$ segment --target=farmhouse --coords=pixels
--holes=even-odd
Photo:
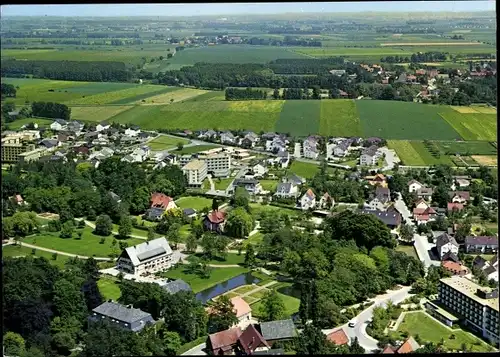
[[[332,208],[335,203],[335,201],[326,191],[323,196],[320,199],[318,204],[319,208],[330,210],[328,209]]]
[[[237,346],[238,340],[242,333],[241,327],[236,327],[234,328],[222,331],[209,335],[206,342],[207,351],[212,355],[226,355],[233,354],[233,350]]]
[[[162,237],[136,245],[137,246],[128,247],[122,252],[117,262],[117,269],[133,275],[149,274],[167,269],[173,264],[173,253],[165,237]]]
[[[437,216],[437,213],[427,202],[422,199],[420,199],[416,204],[415,208],[413,210],[413,218],[416,220],[417,224],[421,224],[426,223],[430,221],[434,221]]]
[[[421,183],[415,180],[412,180],[408,182],[408,189],[410,193],[415,192],[416,192],[422,188],[423,187],[424,187]]]
[[[261,322],[258,327],[259,331],[270,346],[277,342],[289,341],[297,336],[297,331],[293,322],[292,319],[287,319],[285,320],[280,320],[264,322]]]
[[[466,191],[449,191],[448,194],[450,198],[450,202],[455,203],[459,203],[465,205],[471,200],[470,193]]]
[[[172,198],[162,193],[161,193],[156,192],[152,194],[150,202],[151,204],[151,208],[160,208],[166,211],[171,210],[169,209],[177,208],[177,206]]]
[[[377,186],[374,195],[368,204],[368,208],[374,210],[379,210],[381,211],[386,210],[388,204],[389,204],[391,200],[390,195],[390,191],[387,187]]]
[[[92,310],[92,315],[88,318],[90,322],[96,322],[105,319],[120,327],[133,332],[140,332],[146,325],[155,324],[155,321],[150,314],[139,309],[135,309],[130,305],[125,306],[111,300],[98,306]]]

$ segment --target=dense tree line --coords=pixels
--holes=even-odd
[[[250,45],[257,45],[280,46],[292,46],[315,47],[322,47],[321,41],[300,39],[289,36],[285,36],[284,40],[279,40],[271,38],[261,38],[255,37],[243,39],[242,43]]]
[[[7,97],[15,98],[16,96],[17,91],[14,85],[6,83],[1,83],[1,98],[3,99]]]
[[[59,119],[69,120],[71,115],[71,108],[64,104],[49,102],[33,102],[31,106],[32,115],[36,117],[41,117]]]
[[[280,59],[270,62],[269,67],[276,74],[322,74],[327,75],[329,70],[336,69],[345,69],[349,66],[343,57],[333,57],[335,58],[322,59],[318,60],[314,59]]]
[[[37,78],[80,81],[128,81],[132,78],[132,74],[126,67],[124,63],[120,62],[74,61],[39,61],[35,60],[19,61],[12,59],[2,60],[0,72],[2,77],[15,77],[30,74]]]
[[[243,89],[233,88],[227,88],[225,92],[225,100],[259,100],[267,98],[267,92],[263,90],[253,90],[250,88]]]

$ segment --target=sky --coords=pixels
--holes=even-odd
[[[371,2],[306,2],[284,3],[218,3],[212,4],[208,3],[188,4],[101,4],[55,5],[1,5],[1,16],[118,16],[187,16],[220,15],[267,14],[282,13],[298,13],[302,12],[311,13],[376,11],[385,12],[393,11],[400,12],[415,12],[428,11],[437,12],[441,11],[452,12],[485,11],[495,11],[495,1],[405,1]]]

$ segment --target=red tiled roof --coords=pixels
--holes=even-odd
[[[166,194],[156,192],[152,194],[151,199],[151,207],[157,207],[166,209],[168,207],[169,203],[173,201],[174,200],[170,197],[165,195]]]
[[[212,334],[209,337],[210,342],[213,350],[222,349],[226,349],[232,345],[236,344],[238,340],[242,333],[241,329],[238,327],[219,332]]]
[[[208,220],[212,223],[219,224],[223,222],[224,222],[226,214],[222,211],[214,210],[207,214],[207,216]]]
[[[460,211],[461,210],[464,208],[464,205],[460,203],[451,203],[451,202],[447,204],[447,207],[448,211],[453,211],[455,209]]]
[[[411,336],[397,349],[397,353],[400,354],[405,353],[409,353],[413,352],[420,347],[418,343],[416,342],[412,336]]]
[[[233,304],[237,319],[251,312],[252,310],[249,304],[242,298],[238,296],[231,299],[231,303]]]
[[[466,269],[462,264],[451,261],[446,261],[442,262],[443,269],[444,268],[454,273],[459,273],[462,271],[466,270]]]
[[[382,354],[395,354],[395,351],[393,347],[389,345],[388,345],[383,349]]]
[[[337,345],[341,345],[348,344],[349,340],[348,336],[346,334],[343,329],[339,329],[339,330],[334,331],[327,335],[327,339]]]
[[[246,329],[239,337],[238,340],[241,346],[244,350],[247,355],[252,354],[257,348],[265,346],[265,347],[270,348],[270,346],[267,342],[263,337],[251,323]]]

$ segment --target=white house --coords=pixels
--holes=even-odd
[[[285,141],[280,138],[279,136],[275,136],[272,140],[267,140],[266,142],[266,146],[265,150],[271,152],[276,151],[280,152],[282,151],[286,151],[286,145]]]
[[[96,131],[98,132],[109,129],[110,128],[110,124],[108,122],[104,121],[103,121],[96,126]]]
[[[317,147],[318,144],[316,139],[314,137],[310,137],[303,141],[303,156],[306,158],[313,159],[313,160],[317,159],[318,155],[319,155],[319,151]]]
[[[65,120],[61,119],[57,119],[50,125],[50,129],[54,131],[66,130],[68,122]]]
[[[127,128],[125,131],[125,135],[129,136],[130,137],[135,137],[139,135],[141,131],[139,128]]]
[[[367,205],[369,209],[381,211],[385,211],[387,209],[387,205],[389,204],[391,200],[390,196],[390,192],[389,188],[378,186],[377,186],[375,192],[375,194],[372,198]]]
[[[166,239],[163,237],[125,248],[118,259],[117,264],[117,269],[129,274],[140,275],[147,273],[153,273],[170,268],[173,263],[173,253]]]
[[[279,151],[277,155],[276,161],[280,166],[282,169],[287,168],[290,162],[290,153],[289,155],[288,151]]]
[[[408,188],[410,193],[415,192],[416,192],[422,188],[423,187],[425,187],[422,184],[415,180],[412,180],[408,182]]]
[[[363,166],[375,166],[380,155],[378,152],[378,148],[375,146],[371,146],[363,151],[360,157],[360,165]]]
[[[232,144],[235,143],[235,138],[233,134],[230,132],[229,131],[221,133],[220,138],[221,143],[228,143]]]
[[[325,193],[320,199],[318,204],[320,208],[329,210],[330,209],[334,206],[335,202],[334,198],[330,196],[326,191]]]
[[[263,165],[259,163],[252,167],[252,171],[256,177],[260,177],[264,175],[264,174],[268,172],[268,168]]]
[[[436,244],[436,248],[438,252],[440,259],[448,252],[453,254],[458,255],[459,249],[459,245],[455,239],[455,238],[451,236],[446,233],[443,234],[437,237]]]
[[[284,182],[278,184],[277,187],[276,191],[275,196],[283,198],[296,198],[298,195],[298,186],[292,182]]]
[[[311,189],[308,189],[305,194],[304,194],[300,200],[300,209],[305,210],[316,207],[316,197],[314,193]]]

